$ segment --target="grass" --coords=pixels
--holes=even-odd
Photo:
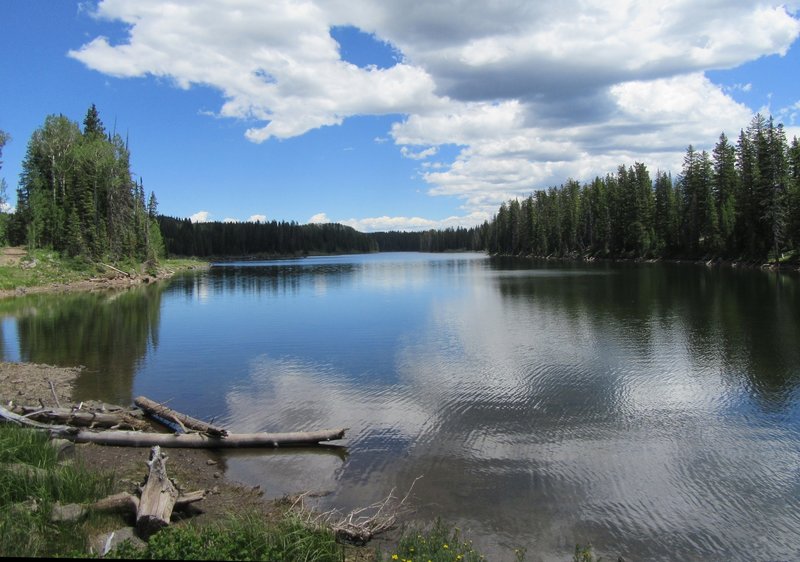
[[[44,433],[0,424],[0,557],[49,557],[77,551],[85,551],[87,534],[101,520],[93,517],[78,523],[53,524],[50,520],[50,513],[54,503],[80,503],[96,500],[109,494],[113,484],[111,475],[96,475],[80,465],[62,465],[58,463],[57,454]]]
[[[202,528],[191,524],[166,528],[151,538],[145,549],[140,550],[125,542],[105,556],[108,558],[190,560],[253,560],[342,562],[345,558],[345,547],[337,543],[332,532],[318,529],[311,529],[295,515],[288,511],[276,522],[267,524],[262,517],[256,515],[232,516],[222,522]]]
[[[68,283],[90,278],[100,274],[97,267],[82,260],[63,258],[56,252],[45,250],[35,250],[30,252],[17,264],[0,266],[0,290],[39,286],[55,283]]]
[[[51,250],[31,250],[18,263],[11,265],[0,265],[0,290],[11,290],[21,287],[27,288],[55,284],[65,284],[105,276],[113,277],[117,273],[99,263],[92,263],[83,259],[64,257]],[[206,262],[193,259],[164,259],[156,266],[152,264],[140,264],[128,261],[123,263],[109,264],[125,272],[133,272],[140,275],[147,274],[156,276],[161,268],[172,272],[208,266]]]
[[[404,531],[394,551],[386,554],[381,560],[404,562],[422,561],[435,562],[478,562],[485,561],[485,557],[473,548],[471,542],[463,539],[458,529],[449,527],[438,518],[429,529],[422,529],[412,528]],[[522,560],[525,552],[517,550],[515,554],[518,560]]]

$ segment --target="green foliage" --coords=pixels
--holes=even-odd
[[[448,526],[438,518],[429,529],[407,529],[402,535],[395,550],[387,554],[385,560],[403,562],[409,562],[418,560],[436,562],[477,562],[485,560],[485,557],[473,548],[471,542],[462,538],[459,530]],[[520,553],[524,556],[524,551],[516,551],[519,560]]]
[[[96,500],[109,494],[113,484],[110,475],[95,475],[80,465],[58,465],[55,449],[49,445],[46,435],[40,432],[8,425],[0,425],[0,557],[53,556],[84,548],[85,540],[84,523],[55,524],[50,522],[50,512],[54,503],[82,503]]]
[[[10,237],[14,243],[26,243],[33,248],[50,248],[69,256],[83,256],[96,260],[117,260],[132,258],[140,262],[156,258],[162,252],[157,237],[152,236],[152,220],[145,205],[143,184],[132,181],[127,143],[118,135],[107,135],[96,109],[92,104],[84,121],[84,130],[62,115],[49,115],[42,127],[34,132],[28,144],[17,199],[17,211],[10,229]]]
[[[288,512],[276,523],[267,523],[256,514],[233,517],[209,527],[200,527],[192,525],[170,527],[151,537],[146,548],[139,550],[126,543],[109,553],[106,558],[189,560],[249,560],[341,562],[344,558],[344,547],[336,543],[333,533],[309,527],[297,517]]]
[[[601,562],[601,557],[595,558],[592,546],[591,545],[583,546],[576,544],[575,551],[573,557],[573,562]]]

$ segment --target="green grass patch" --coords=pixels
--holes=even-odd
[[[67,283],[89,278],[101,274],[96,266],[81,259],[63,258],[56,252],[45,250],[32,250],[16,264],[0,266],[0,290],[13,289],[20,287],[31,287],[57,283]]]
[[[81,503],[94,501],[109,494],[113,486],[112,475],[99,475],[91,472],[79,464],[62,465],[58,463],[57,454],[44,433],[4,424],[0,426],[0,557],[35,557],[63,555],[69,552],[85,552],[86,537],[97,520],[92,518],[76,523],[53,524],[50,520],[51,507],[56,503]]]
[[[113,277],[118,273],[100,263],[93,263],[81,258],[72,258],[64,257],[53,251],[47,250],[31,250],[17,263],[10,265],[0,265],[0,290],[11,290],[22,287],[26,288],[56,284],[65,284],[104,276]],[[194,259],[166,259],[159,262],[137,263],[130,260],[108,264],[128,274],[157,276],[161,272],[165,270],[172,272],[200,269],[208,266],[208,262]]]
[[[248,560],[342,562],[345,557],[345,547],[337,543],[332,532],[310,527],[291,512],[286,512],[277,522],[267,523],[262,516],[255,514],[231,517],[217,524],[200,527],[190,524],[166,528],[150,538],[146,548],[140,550],[126,542],[107,554],[105,558],[193,560]]]

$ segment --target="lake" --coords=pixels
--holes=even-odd
[[[225,263],[160,284],[114,293],[30,296],[2,302],[2,355],[5,360],[87,366],[77,384],[76,397],[128,404],[139,394],[240,432],[349,428],[343,449],[215,452],[228,478],[262,487],[270,498],[305,490],[330,492],[319,505],[352,508],[377,502],[393,491],[402,497],[417,478],[410,501],[420,522],[439,516],[456,525],[494,560],[512,560],[514,548],[527,547],[527,560],[570,560],[576,543],[591,543],[604,559],[653,560],[787,560],[800,558],[800,279],[795,275],[684,264],[579,263],[490,258],[481,254],[416,254],[410,253],[309,258],[283,261]]]

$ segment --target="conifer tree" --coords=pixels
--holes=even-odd
[[[730,144],[725,134],[723,132],[713,150],[713,177],[712,181],[718,224],[720,243],[719,251],[726,256],[733,256],[735,251],[736,199],[737,185],[736,162],[736,154],[734,146]]]

